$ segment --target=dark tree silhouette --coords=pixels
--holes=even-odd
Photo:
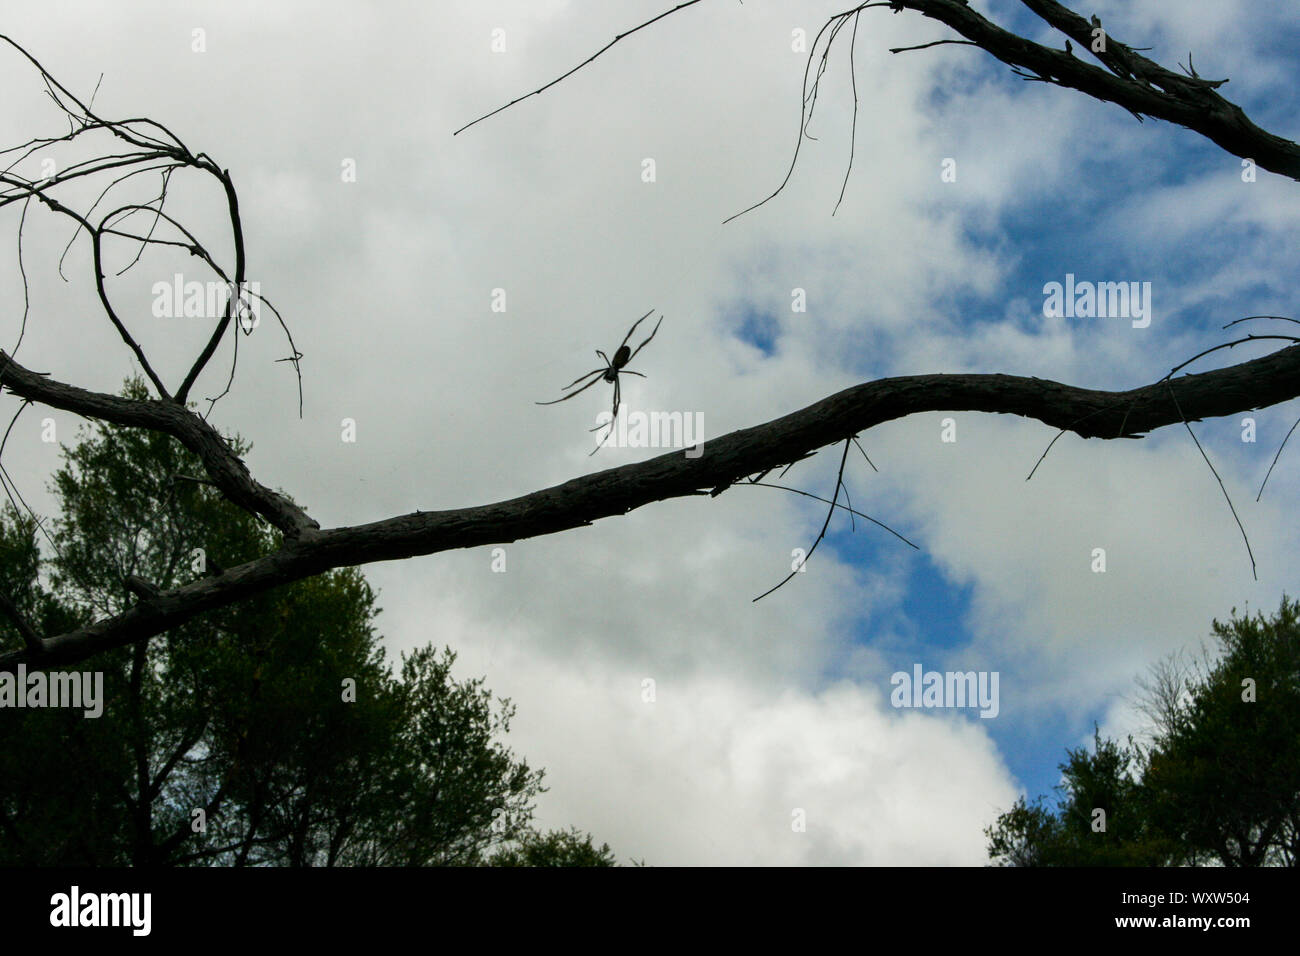
[[[1300,861],[1300,603],[1283,597],[1276,616],[1233,616],[1228,623],[1212,622],[1222,656],[1187,668],[1175,657],[1153,667],[1154,680],[1138,681],[1146,693],[1139,706],[1151,722],[1149,745],[1119,743],[1094,733],[1094,751],[1068,749],[1056,809],[1049,809],[1041,798],[1031,803],[1022,798],[985,831],[991,860],[1012,866],[1296,866]],[[1105,829],[1095,826],[1094,814],[1104,810]]]
[[[82,708],[6,708],[0,721],[0,865],[284,865],[465,865],[485,862],[490,851],[534,836],[528,826],[544,775],[502,745],[515,711],[476,680],[453,679],[454,651],[425,645],[389,664],[378,632],[375,596],[359,570],[349,567],[317,576],[190,620],[159,638],[97,657],[99,719],[84,719]],[[131,578],[169,588],[192,577],[196,560],[212,573],[272,549],[271,532],[203,484],[172,480],[201,467],[174,439],[152,432],[95,424],[69,449],[53,483],[61,508],[50,530],[53,555],[42,562],[33,520],[9,507],[0,512],[0,584],[27,616],[49,631],[119,610],[133,601]],[[123,394],[144,400],[148,389],[136,378]],[[12,626],[0,619],[0,641],[13,640]]]

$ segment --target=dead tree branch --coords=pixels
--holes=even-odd
[[[1300,145],[1268,132],[1255,125],[1238,106],[1216,92],[1228,80],[1209,80],[1169,70],[1106,33],[1104,49],[1092,53],[1104,66],[1096,66],[1066,52],[1033,43],[994,24],[959,0],[894,0],[897,7],[913,10],[940,22],[1010,66],[1027,69],[1060,85],[1120,106],[1133,113],[1161,119],[1198,132],[1235,156],[1252,159],[1261,168],[1300,181]],[[1021,0],[1027,8],[1088,51],[1093,50],[1094,31],[1102,28],[1052,0]]]
[[[944,39],[914,46],[891,48],[890,53],[908,52],[946,44],[978,46],[1010,67],[1023,78],[1073,89],[1097,99],[1119,105],[1141,120],[1145,116],[1166,120],[1201,134],[1229,152],[1274,173],[1300,181],[1300,145],[1259,128],[1239,107],[1216,92],[1227,80],[1210,80],[1169,70],[1101,30],[1100,21],[1089,22],[1053,0],[1021,0],[1033,13],[1096,56],[1100,67],[1074,56],[1072,49],[1060,50],[1043,46],[1003,29],[970,8],[965,0],[874,0],[829,17],[815,39],[804,72],[799,140],[782,183],[768,197],[723,220],[729,222],[769,201],[783,190],[794,170],[811,111],[830,51],[841,28],[853,17],[855,26],[850,42],[851,72],[858,14],[868,9],[911,10],[942,23],[965,39]],[[808,78],[822,38],[829,31],[811,87]],[[858,108],[854,77],[854,122]]]
[[[208,340],[173,395],[114,307],[105,284],[104,237],[140,243],[136,255],[117,275],[122,274],[137,264],[146,247],[182,248],[197,257],[233,291],[247,288],[247,260],[237,194],[230,174],[205,153],[194,153],[164,125],[149,119],[106,120],[61,84],[32,55],[12,39],[0,33],[0,44],[12,47],[38,71],[46,93],[69,124],[66,135],[38,137],[0,151],[0,156],[15,155],[0,171],[0,208],[20,201],[25,209],[35,199],[52,212],[70,218],[77,227],[68,246],[83,232],[90,237],[93,262],[93,279],[103,311],[162,399],[185,407],[190,391],[219,346],[244,302],[232,293]],[[164,211],[173,174],[188,169],[213,177],[222,185],[235,256],[231,270],[223,269],[193,233]],[[101,132],[132,148],[126,153],[97,153],[41,179],[26,178],[14,170],[54,145],[78,142]],[[124,203],[92,220],[97,208],[112,191],[142,173],[160,175],[161,192],[149,204]],[[84,180],[99,181],[104,173],[113,176],[90,207],[82,213],[54,196],[62,187]],[[140,213],[151,216],[152,224],[144,235],[126,231],[120,224]],[[161,222],[173,227],[180,238],[160,237],[154,234]],[[298,354],[282,318],[276,313],[294,355]],[[25,296],[27,292],[26,271],[22,272]]]
[[[336,568],[514,541],[575,529],[666,499],[720,493],[749,475],[774,469],[881,423],[928,411],[965,411],[1021,415],[1087,438],[1136,438],[1166,425],[1234,414],[1300,397],[1300,346],[1292,346],[1228,368],[1167,379],[1129,391],[1096,391],[1036,378],[996,374],[917,375],[884,379],[851,387],[792,414],[709,441],[698,459],[678,450],[646,461],[588,475],[507,501],[449,511],[417,512],[362,525],[321,530],[303,526],[301,512],[239,471],[233,475],[215,443],[167,403],[134,401],[93,393],[51,381],[12,362],[3,365],[0,383],[23,397],[105,421],[171,433],[214,463],[224,492],[242,495],[260,512],[301,530],[276,552],[164,593],[119,615],[64,634],[45,637],[43,655],[21,650],[0,654],[0,672],[24,663],[46,665],[74,663],[103,651],[154,636],[205,611],[229,605],[266,590]]]
[[[285,497],[254,480],[243,463],[216,429],[191,411],[170,401],[138,401],[86,390],[59,382],[27,369],[0,349],[0,384],[18,396],[43,405],[73,412],[87,418],[130,427],[141,427],[172,436],[201,458],[209,477],[228,499],[247,510],[262,516],[290,539],[318,529],[318,523]]]

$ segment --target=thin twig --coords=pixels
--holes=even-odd
[[[838,471],[835,491],[828,510],[825,522],[815,541],[800,563],[800,567],[804,567],[824,537],[837,504],[840,489],[843,482],[843,473],[849,449],[849,443],[847,439],[844,444],[844,450]],[[756,602],[777,590],[794,577],[798,573],[798,569],[794,569],[780,582],[752,600]]]
[[[889,51],[892,54],[921,50],[941,45],[966,45],[979,46],[974,41],[949,39],[944,39],[917,45],[904,47],[890,48]]]
[[[1224,325],[1223,328],[1226,329],[1242,322],[1253,320],[1262,319],[1285,321],[1300,324],[1300,320],[1291,317],[1271,315],[1253,315],[1234,320]]]
[[[1212,473],[1215,477],[1228,504],[1231,512],[1242,534],[1252,566],[1252,576],[1257,581],[1256,564],[1247,534],[1233,505],[1229,494],[1224,483],[1200,443],[1182,411],[1171,383],[1167,383],[1168,389],[1185,427]]]
[[[635,27],[616,36],[606,45],[579,64],[555,79],[533,91],[517,98],[457,129],[452,135],[456,135],[526,99],[540,94],[583,68],[623,39],[680,10],[700,2],[700,0],[686,0],[677,6],[654,17]]]
[[[852,440],[872,470],[878,472],[878,470],[858,441],[857,437],[855,435]]]
[[[848,14],[839,14],[827,20],[815,38],[807,59],[801,88],[801,111],[796,145],[790,164],[782,181],[770,195],[724,220],[724,225],[743,215],[760,207],[775,197],[785,188],[793,174],[809,120],[808,98],[809,94],[808,76],[812,66],[814,56],[823,34],[830,28]],[[812,89],[816,91],[816,83]]]
[[[1257,502],[1262,498],[1262,493],[1281,454],[1292,434],[1300,424],[1300,419],[1296,419],[1298,420],[1292,425],[1280,446],[1267,472],[1256,499]]]
[[[856,142],[856,123],[859,110],[859,100],[856,83],[855,54],[857,28],[861,10],[853,16],[854,26],[850,41],[850,72],[853,97],[853,111],[851,125],[851,132],[850,155],[840,193],[832,213],[832,217],[836,214],[845,194],[854,161]]]

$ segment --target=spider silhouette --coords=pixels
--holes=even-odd
[[[606,363],[604,367],[583,374],[561,390],[568,391],[586,380],[584,384],[558,399],[535,403],[541,405],[555,404],[574,397],[601,380],[614,385],[612,417],[608,424],[609,432],[589,455],[594,455],[613,432],[614,426],[621,400],[621,392],[619,378],[620,373],[647,377],[643,374],[625,368],[630,362],[653,338],[662,322],[662,315],[648,337],[633,350],[626,344],[641,322],[654,312],[653,308],[635,322],[616,351],[612,360],[600,349],[594,351]],[[598,425],[588,431],[596,431],[607,426]]]

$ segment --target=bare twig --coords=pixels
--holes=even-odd
[[[773,192],[758,202],[725,219],[723,225],[760,207],[778,195],[785,188],[793,174],[815,103],[821,75],[825,68],[827,55],[834,38],[848,18],[872,4],[864,4],[846,12],[834,15],[823,25],[814,39],[806,62],[801,88],[801,106],[798,135],[790,164],[782,181]],[[831,30],[818,72],[810,89],[808,78],[821,39],[828,29]]]
[[[1297,419],[1288,431],[1267,471],[1257,496],[1257,503],[1262,497],[1262,493],[1281,454],[1293,433],[1300,424],[1300,419]]]
[[[853,14],[853,30],[850,41],[850,73],[853,98],[853,110],[851,126],[850,147],[850,155],[840,193],[832,213],[832,217],[836,214],[844,196],[852,169],[856,144],[856,124],[859,107],[859,100],[856,82],[856,71],[854,59],[858,24],[861,10]]]
[[[878,472],[878,470],[861,445],[855,435],[852,440],[868,464],[872,469],[874,471]]]
[[[922,50],[941,45],[967,45],[978,46],[972,41],[964,40],[945,39],[911,46],[901,47],[889,48],[889,52],[892,54]]]
[[[1242,322],[1261,319],[1284,321],[1300,324],[1300,320],[1291,317],[1270,315],[1253,315],[1234,320],[1224,325],[1223,328],[1226,329]]]
[[[1256,564],[1246,531],[1233,505],[1229,494],[1221,478],[1195,434],[1185,416],[1182,422],[1218,483],[1233,516],[1243,537],[1251,564],[1252,570],[1252,577],[1257,581]],[[1177,407],[1178,401],[1171,383],[1166,382],[1171,398]]]
[[[838,498],[843,482],[843,473],[849,449],[849,441],[845,440],[844,449],[838,471],[835,489],[824,523],[816,539],[800,563],[800,567],[804,567],[824,537],[837,504]],[[753,599],[756,602],[777,590],[799,573],[799,569],[795,568],[782,581]]]
[[[682,9],[700,2],[700,0],[686,0],[673,8],[657,15],[635,27],[617,35],[608,43],[581,63],[544,85],[464,125],[452,134],[456,135],[526,99],[540,94],[583,68],[623,39]]]
[[[835,507],[848,511],[852,514],[874,523],[913,548],[919,550],[919,546],[889,526],[868,515],[842,504],[835,503]],[[737,482],[737,487],[747,484],[752,484],[759,487],[767,487],[787,491],[819,501],[826,504],[833,504],[833,502],[820,496],[793,487],[770,483],[760,481],[751,482]]]

